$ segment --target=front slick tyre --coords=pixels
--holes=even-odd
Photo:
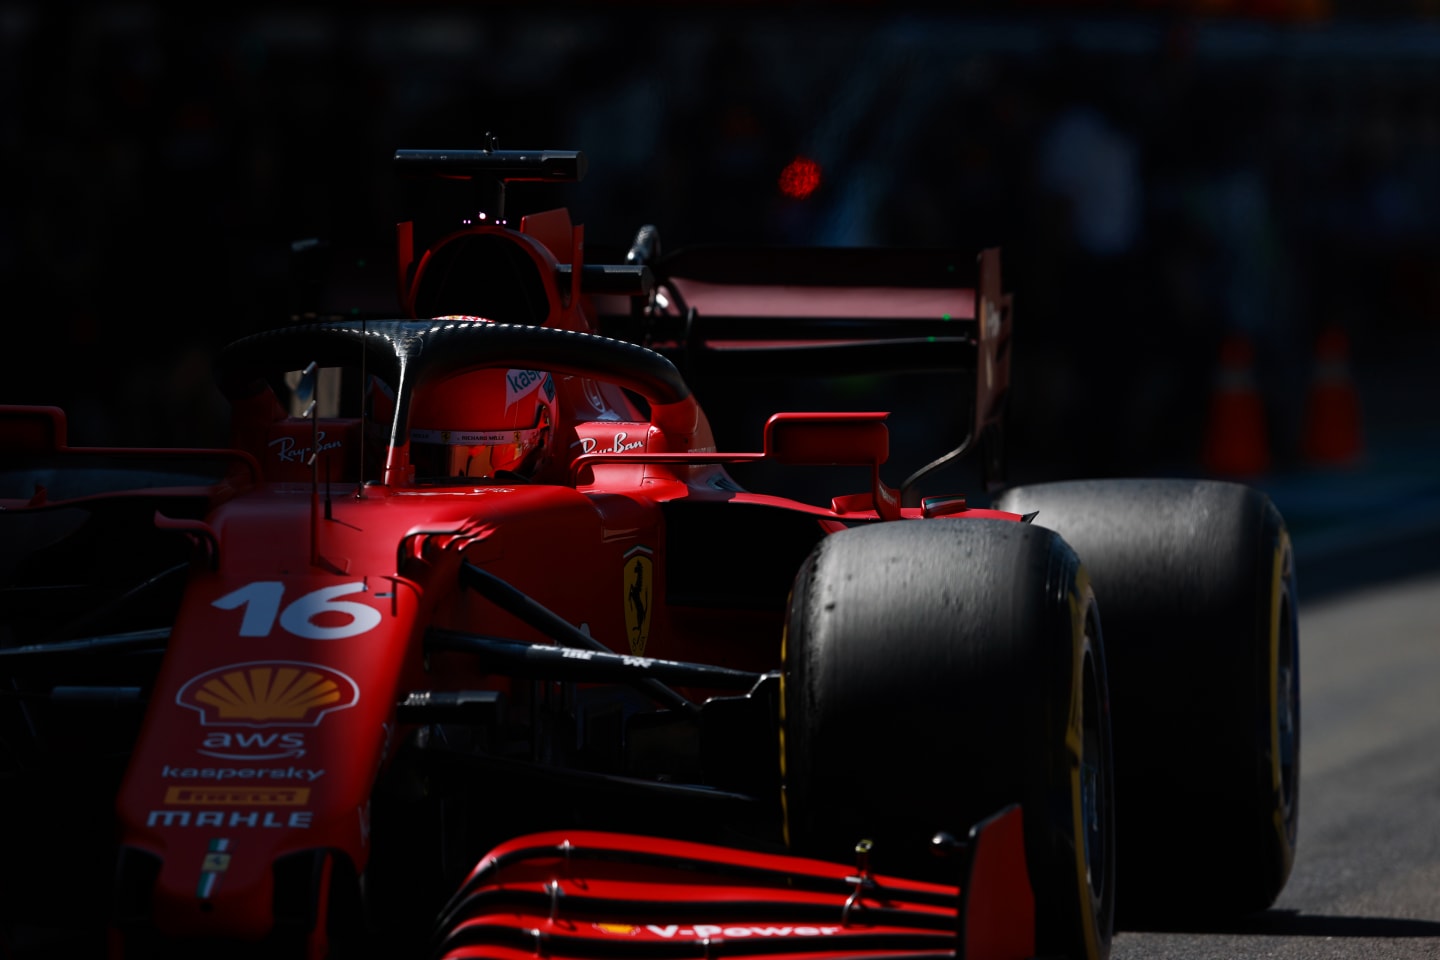
[[[1056,534],[1026,524],[986,519],[890,523],[842,531],[823,540],[797,575],[786,630],[782,751],[788,840],[796,852],[853,863],[857,840],[874,840],[870,863],[878,871],[956,883],[959,865],[930,856],[929,839],[940,830],[963,838],[972,825],[1014,802],[1022,805],[1028,873],[1036,896],[1036,935],[1040,954],[1099,960],[1108,955],[1113,923],[1114,885],[1112,782],[1105,666],[1094,598],[1075,553]]]

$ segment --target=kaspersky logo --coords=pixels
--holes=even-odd
[[[328,714],[354,706],[359,700],[359,687],[349,676],[328,667],[307,662],[266,660],[227,665],[196,676],[186,683],[176,695],[176,703],[199,713],[202,726],[285,727],[316,727]]]

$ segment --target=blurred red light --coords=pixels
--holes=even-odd
[[[796,199],[803,199],[811,195],[819,186],[821,179],[820,166],[814,161],[805,157],[796,157],[782,171],[778,181],[781,192],[786,196]]]

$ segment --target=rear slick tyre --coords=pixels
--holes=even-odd
[[[1136,479],[1075,481],[1015,488],[998,499],[997,508],[1020,513],[1037,512],[1033,524],[1057,530],[1084,561],[1103,611],[1114,711],[1120,921],[1124,926],[1160,926],[1265,910],[1286,883],[1294,859],[1299,804],[1300,720],[1298,624],[1292,550],[1283,520],[1266,495],[1243,485],[1213,481]]]
[[[852,863],[857,841],[873,840],[870,863],[876,871],[954,883],[959,865],[932,857],[929,840],[939,830],[963,837],[972,825],[1014,802],[1022,806],[1028,874],[1036,896],[1036,936],[1040,954],[1099,960],[1108,955],[1113,924],[1114,862],[1109,716],[1104,657],[1096,606],[1086,576],[1073,551],[1055,534],[1026,524],[989,520],[902,521],[842,531],[821,541],[797,575],[787,621],[782,702],[782,763],[788,842],[799,853]]]

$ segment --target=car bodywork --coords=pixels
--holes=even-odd
[[[890,452],[884,412],[779,413],[767,421],[760,451],[721,451],[686,377],[728,373],[955,371],[966,436],[937,465],[978,446],[998,482],[998,436],[1009,377],[1010,298],[1001,289],[998,252],[701,250],[604,267],[584,263],[584,231],[558,210],[506,222],[497,202],[492,215],[415,252],[413,227],[400,227],[400,297],[407,319],[318,319],[252,335],[217,358],[218,381],[235,411],[229,448],[185,451],[70,447],[59,409],[0,407],[0,560],[7,585],[0,647],[12,820],[34,833],[5,841],[9,857],[33,878],[14,902],[52,901],[71,867],[112,888],[63,909],[103,927],[112,956],[143,956],[224,943],[316,956],[361,949],[374,903],[434,908],[434,885],[469,877],[442,913],[434,951],[456,956],[773,954],[1027,956],[1034,951],[1034,913],[1015,807],[997,812],[951,848],[953,884],[904,880],[871,872],[863,854],[843,866],[786,855],[777,742],[780,640],[792,577],[821,538],[860,524],[1023,518],[967,505],[962,496],[919,497],[917,477],[896,488],[880,476]],[[554,392],[547,463],[532,477],[419,477],[410,456],[415,399],[483,367],[505,370],[513,392]],[[499,182],[579,179],[584,158],[559,152],[417,151],[396,157],[402,169]],[[865,468],[869,483],[820,505],[744,490],[728,468],[750,463]]]

